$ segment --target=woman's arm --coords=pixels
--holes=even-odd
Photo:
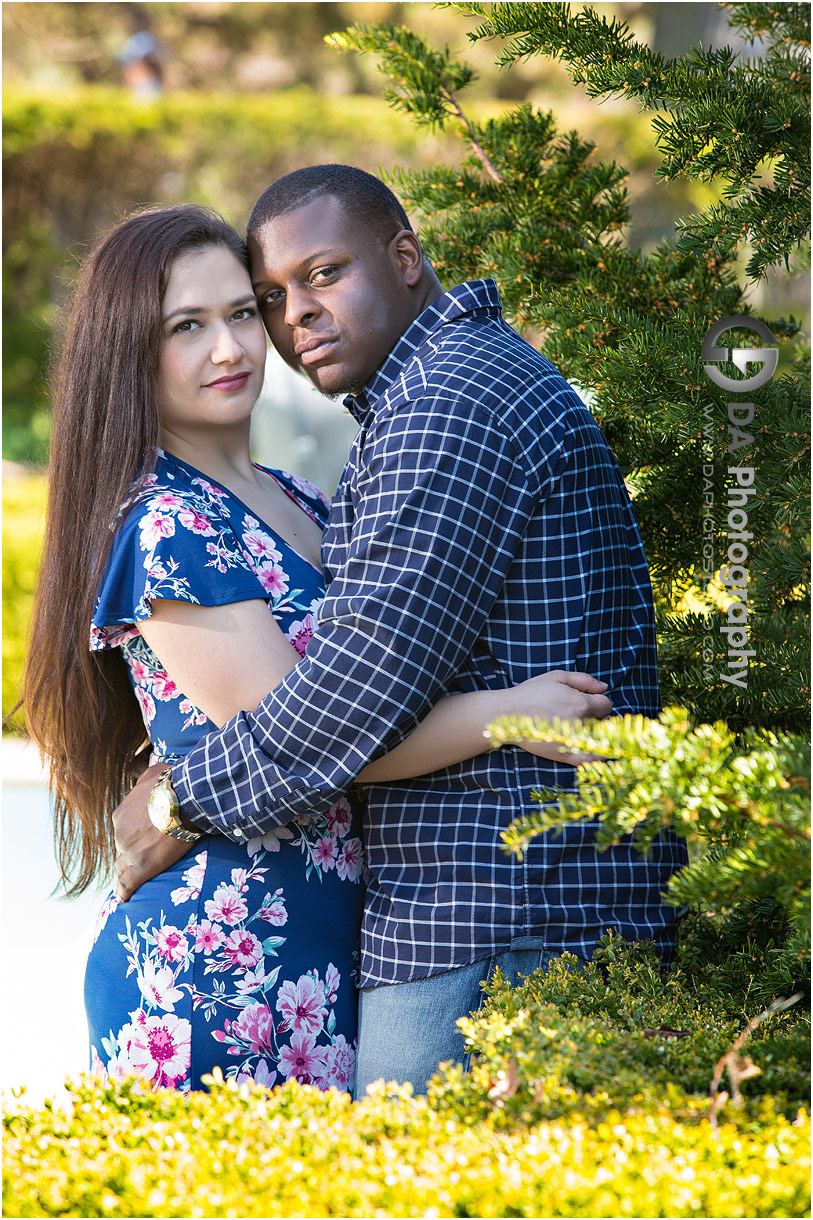
[[[219,727],[241,710],[252,711],[300,659],[268,610],[266,603],[259,599],[212,607],[177,601],[153,601],[153,617],[138,624],[140,632],[179,689]],[[508,689],[452,695],[442,698],[408,737],[394,749],[365,767],[358,777],[363,782],[390,782],[425,774],[486,752],[490,748],[483,734],[488,723],[503,715],[521,715],[568,720],[605,717],[613,709],[603,692],[607,685],[585,674],[554,671]],[[530,752],[576,765],[586,758],[582,755],[569,755],[553,744],[528,744]]]

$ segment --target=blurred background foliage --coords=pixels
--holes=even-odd
[[[47,362],[60,306],[84,252],[105,228],[139,205],[193,200],[217,206],[235,225],[243,224],[255,198],[270,180],[300,165],[326,160],[347,160],[369,170],[459,163],[463,150],[460,138],[416,131],[407,118],[386,108],[372,57],[339,55],[324,44],[324,37],[354,21],[398,20],[438,44],[462,51],[471,20],[427,3],[14,3],[3,8],[4,140],[4,458],[44,464],[49,432]],[[648,250],[672,233],[676,217],[708,204],[716,188],[697,183],[658,184],[652,174],[657,165],[651,119],[631,101],[597,102],[572,85],[562,64],[531,61],[498,70],[493,47],[475,43],[465,51],[479,78],[468,91],[472,116],[482,119],[522,101],[556,112],[560,130],[575,127],[599,145],[603,157],[628,167],[631,222],[625,239]],[[599,4],[601,10],[624,17],[639,36],[669,55],[700,39],[718,43],[727,37],[725,20],[714,4],[626,4]],[[789,281],[775,274],[757,290],[762,297],[777,297],[776,311],[788,312]]]
[[[575,129],[598,146],[596,156],[625,168],[629,218],[618,240],[647,253],[673,234],[677,218],[706,208],[721,196],[719,183],[683,180],[660,183],[652,117],[630,99],[597,100],[572,82],[564,64],[537,55],[499,70],[495,43],[467,41],[476,19],[427,3],[187,3],[16,3],[3,6],[4,152],[3,297],[3,458],[6,477],[45,466],[50,425],[48,370],[50,352],[58,343],[60,309],[83,256],[107,227],[138,206],[191,200],[214,205],[241,228],[257,195],[274,177],[307,163],[345,160],[374,172],[459,166],[467,150],[459,132],[422,130],[386,105],[374,56],[338,54],[323,39],[353,22],[398,21],[439,47],[464,55],[478,77],[467,90],[467,113],[478,123],[501,117],[521,102],[554,113],[559,131]],[[335,403],[316,405],[300,380],[276,365],[269,375],[268,405],[258,418],[257,456],[319,478],[330,493],[345,456],[349,425]],[[727,26],[726,13],[713,3],[599,3],[600,13],[626,21],[638,39],[666,55],[679,54],[698,42],[744,50]],[[23,636],[37,551],[31,528],[41,510],[41,490],[30,484],[4,498],[4,533],[16,574],[7,571],[6,634]],[[766,318],[792,313],[807,321],[808,279],[772,272],[748,289],[750,306]],[[19,679],[11,658],[4,683],[4,712]]]

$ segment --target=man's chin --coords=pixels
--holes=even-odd
[[[354,383],[350,383],[342,376],[340,371],[330,366],[312,367],[300,366],[298,370],[324,396],[331,399],[335,399],[358,392],[359,387]]]

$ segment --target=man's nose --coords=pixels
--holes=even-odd
[[[320,308],[318,302],[310,291],[303,287],[290,287],[286,293],[285,320],[286,324],[292,328],[303,325],[319,314]]]

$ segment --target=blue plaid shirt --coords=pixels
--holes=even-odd
[[[652,599],[646,558],[622,476],[594,419],[557,370],[503,322],[496,284],[489,280],[465,283],[442,296],[411,325],[359,396],[346,402],[360,425],[334,501],[322,548],[328,590],[307,655],[252,714],[242,713],[202,742],[172,773],[183,810],[196,824],[238,839],[262,833],[309,810],[324,811],[368,762],[405,737],[438,699],[448,693],[505,687],[550,669],[583,670],[608,682],[614,711],[656,715],[659,709]],[[409,981],[473,962],[510,947],[539,947],[588,956],[607,927],[629,938],[652,938],[667,955],[673,945],[675,912],[660,901],[669,876],[686,861],[682,843],[666,834],[644,860],[628,842],[597,854],[592,823],[535,839],[521,863],[504,851],[499,832],[532,807],[531,790],[541,785],[572,786],[573,769],[506,747],[411,781],[366,786],[365,836],[370,879],[362,932],[361,986]]]

